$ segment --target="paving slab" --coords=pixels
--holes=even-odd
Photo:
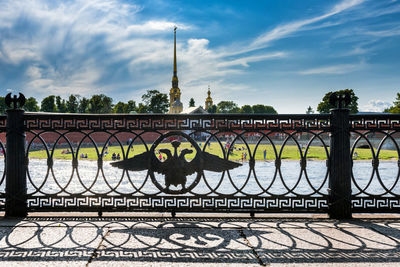
[[[322,266],[363,266],[400,266],[400,218],[364,218],[340,221],[323,218],[268,218],[259,218],[233,217],[223,218],[219,215],[206,217],[183,216],[178,218],[149,216],[136,217],[60,216],[48,216],[28,217],[24,219],[0,219],[0,266],[161,266],[197,266],[208,264],[215,266],[259,266],[263,265],[280,266]]]

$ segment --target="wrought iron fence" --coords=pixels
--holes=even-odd
[[[348,110],[342,108],[334,109],[331,114],[272,115],[267,114],[135,115],[117,115],[25,113],[15,108],[17,104],[0,119],[0,131],[7,133],[7,144],[14,144],[11,151],[25,151],[17,157],[7,149],[7,162],[4,166],[3,177],[0,185],[4,191],[5,173],[7,177],[7,188],[0,196],[3,201],[0,205],[10,215],[23,215],[30,211],[124,211],[215,212],[310,212],[329,213],[332,218],[350,218],[352,212],[398,212],[400,207],[399,188],[399,147],[400,115],[349,115]],[[371,174],[369,178],[359,177],[358,164],[368,162],[352,159],[361,143],[369,147],[372,154]],[[397,156],[381,165],[379,159],[385,145],[390,142]],[[387,168],[396,169],[396,173],[387,175]],[[371,135],[379,141],[377,146],[372,143]],[[119,159],[110,155],[112,151],[119,155]],[[87,153],[91,154],[92,160],[84,158]],[[298,160],[292,160],[293,152]],[[0,147],[5,150],[1,142]]]

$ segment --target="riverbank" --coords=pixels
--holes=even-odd
[[[80,159],[97,160],[99,156],[103,153],[103,160],[112,160],[113,154],[122,156],[128,149],[126,145],[122,147],[118,146],[111,146],[106,148],[100,147],[96,149],[95,147],[87,147],[81,148],[77,152],[75,148],[71,154],[72,149],[57,148],[53,151],[49,150],[48,152],[45,150],[30,151],[29,158],[46,159],[53,152],[53,159],[73,159],[73,153]],[[286,145],[282,150],[282,146],[275,146],[264,144],[260,144],[257,148],[255,155],[255,160],[275,160],[279,154],[281,159],[294,160],[300,160],[301,157],[299,148],[295,145]],[[234,161],[247,161],[250,157],[250,153],[254,154],[256,147],[255,143],[248,146],[240,144],[235,146],[228,158]],[[327,160],[327,153],[324,147],[316,146],[311,146],[307,151],[307,158],[313,160]],[[354,151],[357,156],[352,158],[355,160],[370,160],[373,158],[371,149],[366,148],[358,148]],[[217,143],[212,143],[205,148],[201,147],[207,152],[216,155],[220,157],[224,157],[225,149]],[[381,150],[379,156],[379,160],[397,160],[398,156],[396,151],[388,150]],[[145,145],[133,145],[129,150],[127,157],[129,158],[147,151]],[[159,156],[158,149],[167,148],[173,151],[173,147],[168,143],[158,145],[155,155]],[[182,143],[179,149],[193,149],[189,143]],[[186,155],[186,159],[193,159],[194,153]],[[306,151],[304,146],[301,150],[304,157]],[[162,153],[161,157],[166,157]],[[87,155],[87,158],[81,157]],[[150,144],[147,148],[150,149]]]

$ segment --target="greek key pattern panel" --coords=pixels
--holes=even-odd
[[[353,212],[365,212],[373,210],[378,210],[381,212],[385,211],[396,212],[400,212],[400,198],[394,197],[375,197],[377,198],[369,197],[358,197],[352,199],[352,206]]]
[[[328,202],[326,198],[319,197],[293,198],[219,198],[215,197],[199,198],[171,197],[115,197],[117,196],[103,197],[95,196],[93,197],[30,197],[28,200],[28,208],[31,210],[41,210],[62,208],[66,210],[69,208],[83,210],[142,210],[151,211],[176,210],[204,211],[211,210],[216,210],[247,211],[262,210],[268,212],[268,210],[278,211],[294,211],[298,210],[317,211],[325,211],[328,207]]]
[[[165,249],[161,251],[143,251],[143,249],[120,248],[116,249],[101,250],[97,251],[96,261],[101,262],[111,260],[130,261],[133,257],[136,261],[169,262],[206,262],[213,263],[223,261],[227,263],[239,263],[243,264],[243,260],[249,263],[255,262],[257,259],[252,252],[244,251],[231,252],[229,251],[176,251],[178,250],[170,251]],[[382,258],[387,262],[397,262],[400,257],[400,252],[391,250],[385,250],[369,251],[371,250],[360,251],[356,250],[352,252],[327,250],[319,251],[274,251],[262,249],[258,251],[270,262],[281,263],[308,263],[325,262],[334,259],[335,262],[364,262],[367,258],[369,262],[382,262]],[[26,260],[42,260],[59,258],[65,260],[80,260],[90,258],[94,251],[87,249],[59,249],[55,250],[43,250],[39,251],[26,249],[24,250],[0,250],[0,258],[10,261],[20,261],[22,257]]]
[[[252,115],[238,114],[221,114],[173,115],[129,115],[69,114],[41,114],[27,113],[25,116],[25,126],[26,130],[97,130],[168,130],[220,130],[224,129],[231,130],[330,130],[329,114],[290,115],[274,115],[256,114]]]
[[[350,115],[349,120],[350,118],[350,129],[355,130],[381,130],[379,131],[386,130],[400,130],[400,114],[372,114],[370,115]]]

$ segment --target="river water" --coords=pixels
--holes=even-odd
[[[205,171],[197,185],[193,187],[192,192],[199,194],[207,194],[214,191],[213,195],[220,194],[252,195],[259,194],[268,189],[263,195],[276,194],[289,196],[293,193],[298,194],[312,194],[317,191],[323,194],[327,194],[328,182],[326,178],[327,174],[326,161],[307,161],[306,172],[301,171],[299,161],[283,160],[280,169],[276,169],[274,161],[256,161],[254,172],[250,172],[249,163],[244,162],[242,166],[228,172],[220,173]],[[80,160],[77,169],[73,169],[71,160],[54,160],[53,169],[48,169],[47,160],[39,159],[30,159],[29,166],[28,193],[35,193],[35,195],[48,194],[60,194],[64,195],[85,193],[90,194],[86,189],[90,189],[93,194],[109,194],[130,193],[139,194],[134,187],[139,188],[142,194],[153,194],[159,191],[145,171],[128,172],[112,167],[109,161],[104,161],[103,168],[98,168],[97,161]],[[354,161],[353,168],[354,181],[352,183],[352,194],[360,193],[360,188],[369,194],[381,194],[385,192],[384,186],[396,194],[400,194],[400,186],[398,181],[399,167],[396,161],[381,161],[378,168],[378,172],[373,171],[371,161]],[[186,185],[188,187],[196,180],[196,173],[188,177]],[[164,179],[163,175],[156,174],[155,179],[164,188]],[[0,173],[2,176],[4,169],[4,161],[0,161]],[[3,181],[0,190],[4,192],[5,183]],[[172,185],[171,189],[180,190],[180,184],[177,188]]]

